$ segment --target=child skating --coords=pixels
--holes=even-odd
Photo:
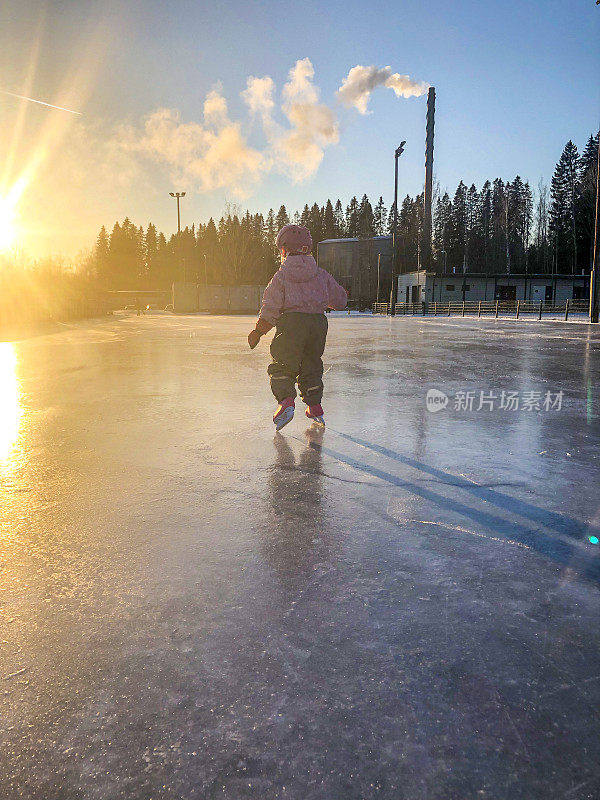
[[[307,405],[306,416],[313,421],[324,424],[321,402],[323,393],[323,366],[322,357],[325,345],[328,323],[325,313],[326,309],[343,310],[347,303],[347,293],[327,271],[319,268],[311,254],[312,240],[309,229],[296,225],[285,225],[277,235],[276,245],[281,254],[282,264],[265,290],[261,310],[255,327],[247,337],[251,350],[256,347],[261,337],[275,326],[276,330],[270,346],[272,361],[268,368],[272,392],[279,404],[273,418],[277,431],[289,423],[295,414],[296,382],[303,402]]]

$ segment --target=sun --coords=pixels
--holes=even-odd
[[[13,202],[7,197],[0,196],[0,251],[10,248],[16,239],[16,210]]]

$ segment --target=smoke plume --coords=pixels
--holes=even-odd
[[[327,148],[339,143],[339,124],[336,112],[328,105],[320,101],[320,90],[314,83],[315,71],[310,59],[306,58],[297,61],[291,70],[278,98],[275,84],[271,77],[249,77],[241,96],[251,119],[263,134],[265,142],[261,147],[249,144],[247,134],[253,127],[231,119],[227,102],[219,87],[210,91],[204,102],[201,121],[183,122],[179,110],[161,107],[147,115],[140,124],[121,126],[117,132],[118,146],[130,156],[136,155],[140,161],[149,160],[165,168],[180,188],[204,190],[226,189],[239,199],[246,198],[269,173],[276,172],[287,176],[295,182],[307,181],[317,172]],[[392,88],[398,97],[418,96],[426,91],[427,85],[392,72],[390,67],[383,68],[356,66],[350,70],[338,92],[339,97],[346,105],[355,106],[362,114],[366,113],[370,94],[379,84]]]
[[[397,97],[408,98],[422,96],[429,88],[427,83],[413,80],[407,75],[401,75],[397,73],[392,73],[391,67],[378,68],[374,66],[365,66],[357,65],[351,69],[338,90],[337,95],[346,106],[353,106],[363,115],[368,113],[368,104],[372,93],[377,87],[382,86],[393,89]]]
[[[247,105],[252,116],[258,116],[267,124],[272,123],[272,115],[275,104],[273,97],[275,89],[275,85],[272,79],[268,76],[260,78],[250,76],[247,81],[247,86],[246,90],[242,92],[242,97]]]
[[[231,189],[235,195],[244,198],[261,178],[266,169],[265,157],[256,149],[249,146],[241,130],[241,124],[230,119],[226,100],[217,89],[207,95],[203,109],[204,123],[182,122],[179,111],[165,108],[157,109],[146,117],[141,130],[131,126],[120,129],[121,144],[127,150],[166,165],[177,183],[185,187],[197,186],[206,191],[222,188]]]
[[[291,69],[281,94],[281,110],[289,123],[288,128],[274,120],[275,102],[273,98],[276,86],[270,77],[261,78],[249,77],[246,88],[242,95],[252,115],[260,120],[268,145],[265,156],[271,168],[289,176],[297,183],[314,176],[323,159],[325,148],[339,141],[338,121],[334,113],[327,105],[319,103],[319,89],[313,84],[314,68],[309,59],[305,58],[296,62],[295,66]]]
[[[319,90],[313,85],[314,69],[310,59],[306,58],[298,61],[289,74],[289,79],[282,89],[282,110],[290,124],[290,129],[281,136],[276,144],[277,152],[280,168],[296,181],[301,181],[314,175],[323,159],[325,147],[338,143],[339,137],[338,123],[334,113],[327,105],[319,103]]]

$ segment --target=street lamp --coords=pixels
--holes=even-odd
[[[441,250],[440,253],[444,255],[444,273],[446,273],[446,256],[447,254],[445,250]]]
[[[175,192],[177,193],[169,192],[170,196],[176,198],[177,202],[177,208],[178,230],[179,235],[181,231],[180,224],[180,198],[185,196],[186,192]]]
[[[390,312],[391,316],[395,316],[396,306],[396,290],[395,283],[396,279],[397,245],[398,197],[398,161],[403,152],[406,141],[402,141],[395,151],[395,177],[394,200],[394,209],[392,243],[393,254],[392,255],[392,277],[390,297]]]

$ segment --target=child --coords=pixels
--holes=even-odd
[[[343,310],[347,303],[347,293],[328,272],[318,267],[311,254],[312,238],[308,228],[289,224],[280,229],[275,243],[281,254],[282,265],[265,290],[260,315],[255,327],[247,337],[251,350],[258,344],[260,337],[276,325],[276,332],[269,347],[273,361],[268,368],[272,391],[279,404],[273,418],[277,431],[289,423],[294,414],[297,381],[302,399],[307,406],[306,414],[309,419],[324,424],[321,402],[323,391],[323,364],[322,359],[328,327],[325,309]]]

